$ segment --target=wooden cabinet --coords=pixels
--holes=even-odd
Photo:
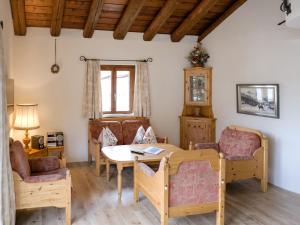
[[[193,143],[200,143],[215,142],[215,120],[212,109],[212,68],[207,68],[195,67],[193,68],[188,68],[184,70],[184,105],[182,114],[180,117],[180,146],[184,149],[188,149],[189,144],[192,140]]]

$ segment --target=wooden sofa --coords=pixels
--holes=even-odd
[[[149,167],[145,164],[140,162],[136,158],[134,166],[134,198],[136,202],[139,200],[139,191],[145,195],[158,211],[161,217],[161,225],[168,225],[168,218],[198,214],[216,212],[216,225],[224,225],[225,189],[225,161],[222,155],[219,156],[218,152],[212,149],[207,149],[202,151],[184,151],[172,153],[169,157],[165,158],[161,161],[159,169],[156,173]]]
[[[266,193],[268,185],[268,140],[266,136],[259,131],[247,128],[236,126],[229,126],[222,132],[219,143],[202,143],[190,144],[190,150],[197,150],[209,148],[212,148],[224,154],[226,161],[226,183],[229,183],[235,181],[252,178],[258,178],[261,182],[261,191]]]
[[[88,137],[88,160],[91,164],[93,157],[94,157],[96,165],[96,175],[100,177],[100,169],[101,165],[105,165],[107,169],[107,179],[109,179],[109,170],[110,162],[104,158],[101,152],[101,143],[98,142],[98,138],[103,128],[107,127],[111,130],[118,140],[117,145],[127,145],[132,144],[134,138],[138,129],[142,125],[145,130],[150,126],[150,122],[148,118],[138,117],[127,117],[125,118],[103,118],[95,120],[89,120]],[[167,143],[168,140],[165,136],[164,138],[156,137],[159,143]]]
[[[14,185],[16,209],[26,209],[46,207],[52,207],[65,208],[66,216],[66,225],[71,225],[71,176],[69,170],[65,168],[65,164],[56,157],[34,158],[28,160],[26,156],[21,142],[15,141],[10,144],[10,159],[13,171]]]

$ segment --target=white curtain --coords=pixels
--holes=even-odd
[[[100,74],[100,65],[99,61],[93,60],[88,60],[87,63],[87,67],[85,79],[84,96],[83,108],[83,112],[84,116],[90,119],[96,119],[102,117],[102,102],[101,91]]]
[[[135,78],[134,96],[133,107],[133,112],[135,116],[144,117],[150,117],[151,115],[150,93],[149,75],[149,72],[148,63],[146,62],[141,62],[137,64],[137,72]]]
[[[9,142],[8,119],[7,112],[6,93],[6,89],[7,71],[5,65],[3,43],[2,30],[0,27],[0,84],[1,92],[0,103],[1,107],[0,116],[0,174],[0,225],[15,225],[15,201],[13,181],[12,171],[10,162],[9,151]]]

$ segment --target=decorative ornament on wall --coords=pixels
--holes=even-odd
[[[208,60],[210,56],[209,55],[206,51],[202,48],[201,43],[197,43],[197,46],[193,48],[195,49],[189,53],[191,54],[188,56],[188,60],[189,60],[192,66],[197,67],[195,66],[204,67]]]
[[[51,72],[55,74],[59,72],[60,68],[56,61],[57,50],[56,43],[56,38],[55,40],[55,50],[54,48],[55,52],[55,62],[51,67]]]

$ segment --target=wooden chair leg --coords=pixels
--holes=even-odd
[[[65,210],[66,214],[66,225],[71,225],[71,205],[68,205]]]
[[[263,192],[267,192],[268,186],[268,182],[266,178],[265,177],[261,179],[261,191]]]
[[[94,152],[95,150],[95,156],[96,170],[96,176],[100,176],[100,150],[96,148],[95,148]]]
[[[65,210],[66,214],[66,225],[71,225],[71,194],[72,182],[71,178],[70,171],[67,171],[66,193],[66,206]]]
[[[162,214],[164,215],[161,215],[161,225],[168,225],[168,216],[166,214]]]
[[[110,163],[108,159],[106,159],[106,172],[107,180],[109,183],[110,177]]]
[[[91,149],[92,147],[89,141],[88,146],[88,162],[91,163],[92,163],[92,156]]]

